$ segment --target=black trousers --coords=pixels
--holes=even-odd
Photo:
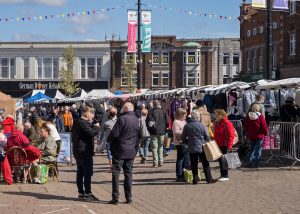
[[[77,185],[78,191],[80,194],[88,194],[92,193],[91,190],[91,178],[93,174],[93,158],[94,157],[90,156],[83,159],[76,159],[77,167],[76,181]]]
[[[134,159],[123,160],[119,159],[114,159],[113,157],[112,162],[113,166],[112,175],[112,199],[114,200],[118,200],[119,198],[119,177],[122,167],[123,169],[124,174],[125,178],[124,183],[124,188],[125,196],[126,200],[132,200],[132,192],[131,194],[132,186],[132,172]]]
[[[209,163],[206,158],[204,151],[200,153],[190,153],[190,159],[193,176],[194,179],[197,179],[198,177],[198,165],[199,159],[200,159],[202,163],[203,169],[206,179],[207,183],[212,183],[213,180],[212,179],[211,171]]]
[[[223,166],[221,165],[223,165],[221,159],[221,158],[217,161],[219,161],[220,169],[221,177],[229,178],[228,177],[228,170],[223,170]],[[227,154],[228,152],[228,148],[225,146],[221,147],[220,148],[220,149],[222,153],[223,154]]]

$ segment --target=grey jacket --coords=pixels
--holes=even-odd
[[[37,144],[37,148],[41,150],[42,154],[42,158],[41,158],[43,162],[52,162],[56,161],[57,151],[57,145],[54,139],[50,136],[48,138],[44,139],[43,139]]]
[[[113,118],[115,119],[110,119],[104,123],[101,131],[101,135],[100,140],[103,142],[107,142],[107,139],[111,131],[116,123],[117,119],[117,117]]]
[[[188,144],[188,149],[189,153],[201,153],[202,151],[202,147],[206,142],[210,141],[210,138],[207,130],[205,126],[197,120],[191,118],[191,119],[188,120],[188,124],[185,125],[183,130],[181,138],[183,142]]]
[[[150,137],[150,134],[147,127],[146,122],[146,118],[145,116],[141,116],[139,119],[139,137],[143,138],[147,138]]]

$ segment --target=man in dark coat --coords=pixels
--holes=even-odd
[[[153,105],[154,108],[150,111],[146,119],[146,124],[149,132],[151,136],[151,144],[153,156],[153,167],[161,167],[163,164],[163,147],[166,131],[168,120],[168,116],[165,110],[162,109],[159,101],[158,100],[154,100]]]
[[[82,116],[80,119],[76,120],[73,126],[72,131],[73,153],[76,160],[77,166],[77,173],[76,180],[78,191],[78,198],[87,200],[88,201],[99,201],[92,193],[91,188],[91,178],[93,174],[93,167],[94,145],[93,138],[100,130],[99,123],[95,124],[92,128],[91,122],[94,116],[94,110],[87,106],[83,108]]]
[[[131,192],[132,188],[132,172],[134,159],[137,153],[138,142],[139,124],[138,118],[135,115],[134,110],[134,106],[129,102],[124,104],[123,108],[121,109],[121,113],[108,138],[108,142],[111,143],[112,161],[113,166],[112,177],[112,199],[109,203],[117,205],[119,198],[119,177],[121,169],[123,168],[125,177],[124,184],[124,190],[127,204],[132,204],[132,196]]]

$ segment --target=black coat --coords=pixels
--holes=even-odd
[[[139,129],[139,122],[137,117],[136,117],[134,112],[127,112],[120,115],[110,134],[108,138],[108,142],[111,143],[111,147],[112,157],[115,159],[122,159],[120,160],[132,159],[136,156],[138,143],[139,143],[138,139]]]
[[[168,121],[168,116],[165,110],[164,110],[160,108],[153,108],[149,113],[146,119],[146,123],[148,130],[151,135],[163,135],[166,133],[166,129]],[[150,124],[154,122],[153,126]]]
[[[294,118],[295,120],[297,116],[300,116],[300,109],[296,109],[292,104],[290,104],[287,103],[283,105],[280,109],[280,118],[282,122],[293,122]]]
[[[95,114],[95,118],[94,119],[101,124],[103,124],[107,119],[107,114],[104,108],[96,108]]]
[[[94,155],[94,144],[93,137],[99,133],[100,129],[99,127],[92,127],[90,123],[86,120],[82,118],[78,119],[74,123],[72,130],[72,134],[73,152],[75,159],[80,159]]]

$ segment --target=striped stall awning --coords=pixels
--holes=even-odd
[[[206,93],[209,95],[218,95],[216,94],[226,93],[227,91],[238,90],[244,90],[252,87],[251,86],[251,85],[247,83],[243,82],[234,82],[229,84],[225,84],[212,88],[210,88],[206,89]]]

